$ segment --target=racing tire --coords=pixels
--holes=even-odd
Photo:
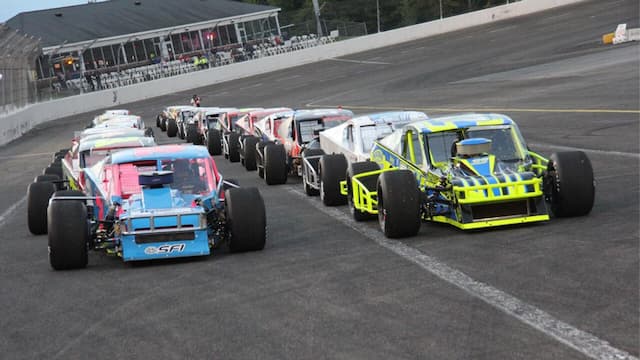
[[[151,138],[155,137],[154,134],[154,132],[152,128],[145,128],[144,135],[147,137],[153,137]]]
[[[264,202],[259,192],[256,188],[237,188],[225,190],[225,207],[227,223],[227,227],[230,233],[229,248],[231,252],[242,252],[263,250],[266,240],[266,215]]]
[[[352,188],[351,179],[356,175],[366,172],[374,171],[379,170],[379,166],[376,163],[368,161],[363,162],[358,162],[349,164],[347,168],[346,177],[347,187],[348,191],[347,200],[349,207],[351,213],[355,221],[364,221],[374,219],[376,215],[366,212],[362,211],[356,208],[353,199],[353,192]],[[372,178],[370,183],[372,190],[375,185],[372,181],[378,179]]]
[[[46,182],[54,183],[56,189],[57,190],[63,190],[65,186],[64,183],[58,181],[61,179],[56,175],[52,174],[48,174],[46,175],[39,175],[35,177],[33,182]]]
[[[548,168],[544,180],[545,193],[550,204],[551,210],[556,217],[562,217],[581,216],[589,214],[593,207],[595,196],[595,186],[592,166],[590,160],[584,152],[580,151],[571,151],[567,152],[561,152],[552,154],[549,160]]]
[[[272,144],[276,144],[272,141],[259,141],[257,145],[256,146],[256,164],[258,172],[258,176],[261,178],[264,178],[264,149],[267,145]]]
[[[320,196],[323,203],[327,206],[335,206],[347,204],[347,198],[340,191],[340,182],[346,180],[346,172],[348,164],[346,158],[343,154],[324,155],[320,160],[318,168],[319,169],[320,185]]]
[[[240,156],[239,152],[240,144],[239,140],[240,136],[237,132],[232,132],[228,134],[228,157],[229,161],[233,163],[241,161],[240,160]]]
[[[378,218],[381,229],[387,238],[400,238],[414,236],[418,233],[421,224],[420,209],[421,195],[414,174],[408,170],[398,170],[394,171],[384,172],[379,176],[377,189],[378,197]]]
[[[48,210],[48,226],[49,234],[48,238],[49,252],[49,259],[51,267],[56,270],[63,270],[83,268],[87,266],[88,260],[88,253],[89,231],[87,212],[87,208],[84,202],[79,200],[62,200],[52,202]]]
[[[208,132],[207,143],[207,147],[210,155],[218,155],[222,154],[222,147],[220,131],[216,129],[209,129]]]
[[[197,131],[197,126],[194,124],[188,124],[187,127],[186,141],[194,145],[199,145],[199,135]]]
[[[61,166],[57,166],[52,164],[43,170],[43,175],[55,175],[59,177],[60,178],[62,178],[63,175]]]
[[[63,159],[68,152],[68,150],[61,150],[53,154],[52,161],[60,160]]]
[[[178,125],[178,130],[177,134],[180,139],[185,140],[186,137],[184,132],[184,128],[183,124],[179,124],[181,125]]]
[[[39,175],[35,177],[33,182],[50,182],[60,180],[60,178],[56,175],[50,174],[46,174],[48,175]]]
[[[248,136],[243,140],[244,158],[244,166],[247,171],[253,171],[257,169],[256,157],[256,153],[255,149],[257,144],[259,140],[257,137],[252,136]]]
[[[167,126],[166,124],[167,132],[167,136],[170,137],[176,137],[176,136],[178,132],[178,127],[176,122],[175,119],[167,119]]]
[[[303,185],[306,195],[311,196],[319,196],[319,190],[311,186],[306,180],[304,175],[305,171],[303,171]],[[305,149],[302,154],[303,158],[323,155],[326,153],[321,149]],[[318,167],[319,159],[312,159],[308,160],[315,166],[316,174],[318,171]],[[303,167],[307,166],[303,160]]]
[[[159,115],[156,118],[156,127],[161,128],[161,119]]]
[[[167,120],[165,119],[161,119],[160,122],[160,128],[162,132],[166,132],[167,130]]]
[[[53,195],[56,190],[56,186],[52,182],[42,181],[29,184],[27,191],[27,207],[28,227],[30,232],[35,235],[47,234],[47,209],[50,197]],[[49,175],[41,175],[45,177]]]
[[[269,144],[264,149],[264,179],[268,185],[286,184],[287,176],[287,157],[284,145],[280,144]]]

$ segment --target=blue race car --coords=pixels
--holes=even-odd
[[[87,267],[89,249],[102,250],[111,255],[119,256],[125,261],[132,261],[209,255],[212,249],[226,243],[232,252],[255,251],[264,249],[266,237],[266,222],[264,201],[256,188],[240,188],[235,184],[223,180],[206,148],[199,146],[167,145],[123,150],[84,170],[86,182],[85,192],[70,190],[56,192],[51,198],[48,210],[49,257],[51,266],[57,270]]]

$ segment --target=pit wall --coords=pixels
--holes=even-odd
[[[11,114],[0,117],[0,146],[18,138],[37,125],[49,121],[73,115],[121,105],[150,98],[270,72],[392,45],[512,18],[579,2],[585,0],[523,0],[518,2],[402,28],[337,42],[297,51],[175,76],[116,88],[88,93],[31,105]]]

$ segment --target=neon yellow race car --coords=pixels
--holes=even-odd
[[[370,154],[371,161],[351,163],[348,167],[346,181],[341,182],[341,192],[348,197],[352,215],[358,222],[377,216],[381,229],[388,238],[413,236],[419,231],[421,220],[447,223],[464,230],[546,221],[550,218],[548,208],[557,217],[587,215],[594,204],[595,188],[592,166],[586,155],[580,151],[554,153],[549,159],[529,150],[515,122],[505,115],[495,114],[462,114],[413,122],[375,142]]]

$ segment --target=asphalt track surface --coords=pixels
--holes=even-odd
[[[263,252],[236,255],[222,252],[210,257],[132,265],[92,252],[88,269],[55,273],[48,265],[46,237],[28,234],[24,199],[26,186],[49,162],[51,152],[67,146],[73,131],[82,128],[93,114],[70,117],[46,124],[0,149],[0,287],[0,357],[10,359],[216,358],[223,359],[576,359],[639,355],[639,301],[639,48],[637,44],[607,46],[599,44],[600,36],[624,22],[638,28],[639,5],[637,0],[592,1],[543,13],[296,68],[126,105],[153,125],[154,116],[163,106],[186,102],[192,93],[199,93],[205,105],[314,107],[340,105],[362,113],[386,109],[422,109],[431,114],[489,109],[508,114],[518,122],[531,148],[545,154],[564,149],[584,148],[593,163],[597,184],[596,204],[589,217],[556,219],[544,224],[487,231],[463,232],[450,227],[424,223],[418,236],[400,241],[387,241],[380,237],[375,223],[352,224],[345,208],[324,208],[317,198],[305,198],[299,179],[291,177],[286,185],[269,187],[239,165],[216,159],[221,172],[247,186],[258,186],[265,200],[268,212],[268,244]],[[157,130],[160,143],[176,142]],[[568,326],[563,335],[551,330],[556,325]],[[483,286],[465,288],[459,278]]]

